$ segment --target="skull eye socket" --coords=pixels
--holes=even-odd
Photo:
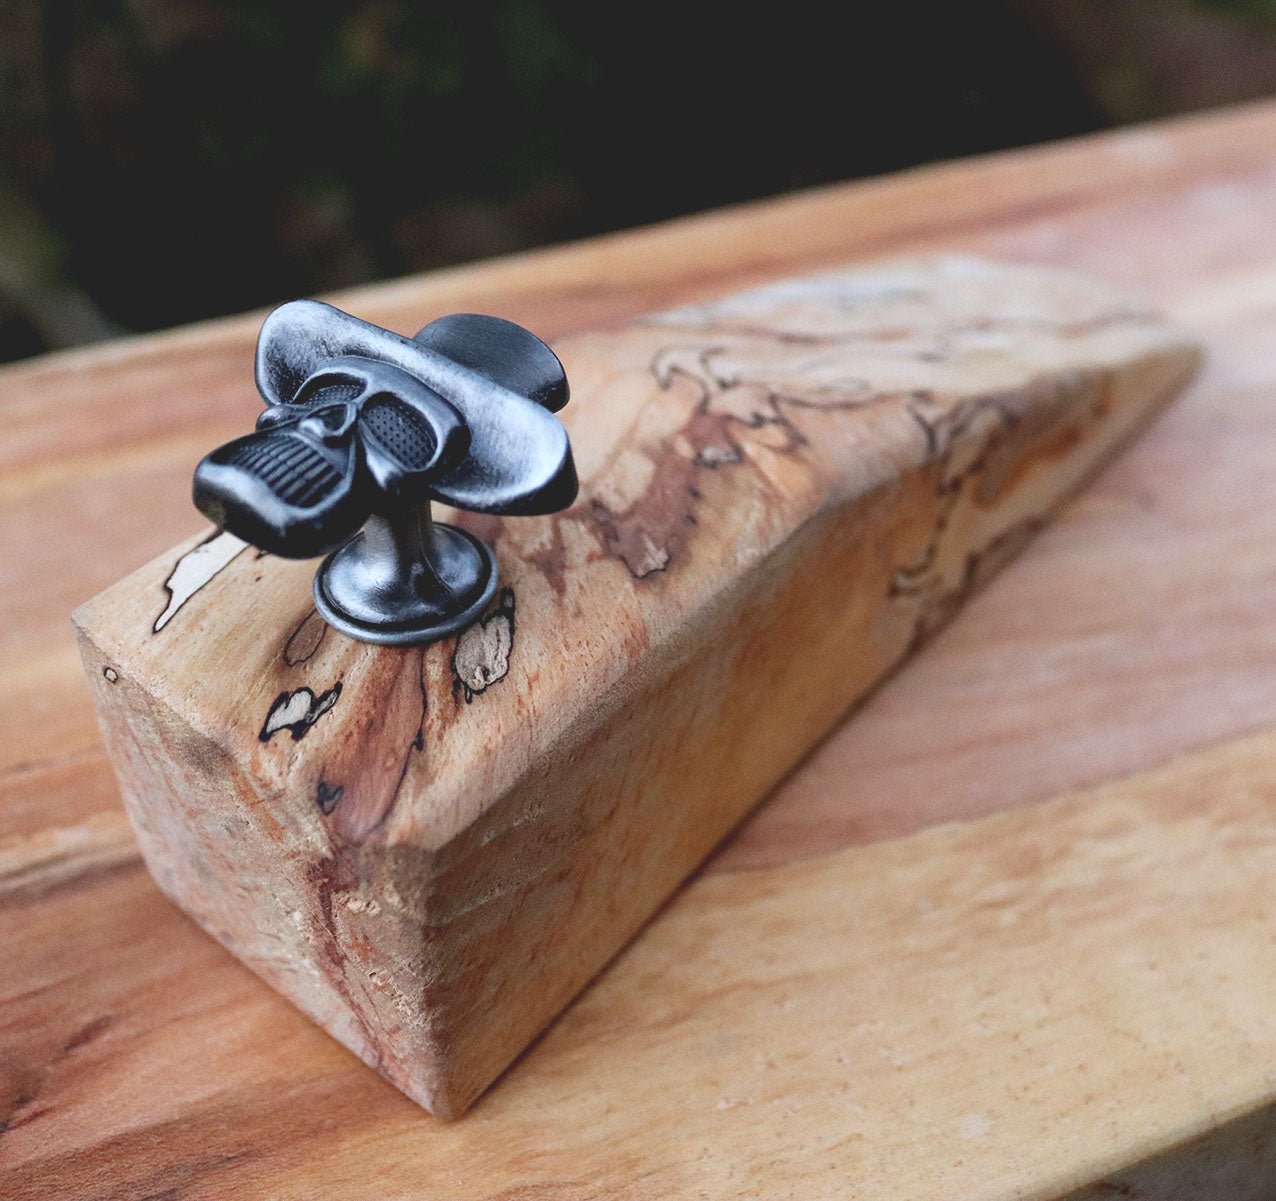
[[[299,391],[292,404],[310,407],[320,406],[324,407],[342,405],[357,400],[364,390],[365,384],[348,377],[329,376],[310,381]]]
[[[361,434],[373,442],[378,450],[406,471],[419,471],[430,465],[437,451],[438,440],[429,421],[412,407],[389,394],[377,394],[365,401],[360,411],[359,424]]]

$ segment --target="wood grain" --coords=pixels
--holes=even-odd
[[[582,496],[568,511],[532,521],[456,518],[482,533],[500,559],[502,586],[490,611],[461,634],[423,649],[369,647],[327,630],[312,607],[312,563],[263,558],[222,533],[137,572],[75,612],[88,678],[146,863],[164,891],[256,971],[391,1081],[440,1117],[461,1113],[828,728],[1022,546],[1083,478],[1178,391],[1197,367],[1197,348],[1152,312],[1107,287],[1071,275],[951,257],[799,278],[560,342],[575,398],[567,416]]]
[[[721,1195],[826,1197],[901,1182],[894,1195],[1001,1197],[997,1138],[961,1140],[960,1161],[918,1154],[938,1128],[923,1094],[888,1109],[898,1137],[858,1139],[843,1110],[824,1123],[776,1117],[780,1106],[739,1105],[720,1111],[742,1127],[727,1141],[702,1124],[649,1153],[641,1134],[677,1102],[639,1109],[630,1098],[661,1060],[610,1054],[588,1082],[576,1075],[577,1059],[536,1060],[559,1037],[584,1056],[610,1018],[596,1009],[590,1030],[568,1025],[602,990],[591,990],[465,1120],[441,1128],[299,1016],[162,899],[137,861],[99,744],[65,616],[74,605],[200,527],[185,498],[190,471],[204,448],[250,422],[257,403],[246,378],[255,321],[240,319],[5,370],[0,398],[8,424],[0,452],[1,624],[0,835],[6,956],[0,991],[7,1133],[0,1137],[3,1192],[20,1197],[229,1197],[467,1195],[699,1196],[731,1169],[732,1153],[751,1140],[769,1147],[782,1120],[795,1141],[775,1170],[750,1159]],[[952,250],[1079,268],[1150,298],[1203,335],[1210,360],[1190,394],[790,779],[707,867],[703,880],[773,885],[772,868],[799,875],[878,838],[902,853],[914,831],[1040,800],[1074,785],[1124,776],[1198,746],[1276,724],[1276,518],[1270,464],[1276,448],[1276,260],[1268,248],[1276,214],[1276,107],[1261,107],[915,172],[336,299],[400,330],[448,309],[494,310],[554,336],[871,253]],[[1036,1176],[1021,1195],[1264,1196],[1271,1192],[1270,1033],[1252,1002],[1271,965],[1254,922],[1266,918],[1262,842],[1202,824],[1194,828],[1201,864],[1141,834],[1149,874],[1197,896],[1178,928],[1190,965],[1200,929],[1226,936],[1215,975],[1178,975],[1115,1022],[1107,998],[1136,961],[1114,926],[1104,985],[1086,993],[1095,1037],[1053,1094],[1067,1123],[1044,1117],[1014,1154]],[[730,1056],[738,1006],[749,1011],[750,984],[720,990],[711,1037],[678,1046],[684,1077],[710,1080],[722,1101],[740,1061]],[[753,963],[760,981],[789,979],[788,1003],[815,1006],[824,983],[777,935]],[[1015,812],[1045,849],[1065,855],[1070,832],[1046,806]],[[794,1057],[816,1060],[840,1045],[845,1024],[811,1022]],[[1040,933],[1066,965],[1085,930],[1049,920]],[[797,936],[841,912],[831,892],[795,921]],[[874,1008],[886,1014],[909,999],[909,980],[882,984]],[[1200,812],[1225,794],[1230,772],[1199,777]],[[1187,1015],[1206,997],[1210,1021],[1157,1024],[1160,1006]],[[1113,1056],[1127,1067],[1121,1079],[1075,1088]],[[1270,755],[1236,760],[1260,796]],[[540,1118],[531,1101],[549,1091],[573,1102]],[[861,1149],[854,1161],[821,1154],[837,1138]],[[970,1031],[927,1052],[941,1060],[973,1040]],[[972,1089],[996,1077],[966,1058]],[[1162,921],[1173,922],[1177,894],[1162,893]],[[695,950],[711,954],[718,931],[707,927]],[[889,941],[877,949],[884,963],[908,945]],[[679,1006],[662,980],[651,1002]],[[792,1105],[807,1075],[786,1076]],[[1085,885],[1098,894],[1110,877],[1092,872]]]
[[[1272,1099],[1276,920],[1265,902],[1276,888],[1276,735],[1255,736],[1087,794],[789,865],[707,876],[693,883],[465,1120],[434,1123],[255,987],[234,986],[211,939],[183,940],[180,958],[163,946],[182,920],[173,910],[138,936],[137,876],[112,875],[48,899],[53,917],[73,909],[112,953],[105,979],[86,980],[84,1002],[113,1005],[44,1047],[13,1135],[37,1153],[7,1177],[8,1196],[85,1195],[86,1169],[102,1172],[101,1196],[354,1197],[380,1196],[612,1198],[714,1197],[1047,1198],[1102,1180],[1140,1179],[1130,1166],[1237,1121],[1247,1125],[1248,1196],[1273,1175],[1276,1129],[1250,1115]],[[20,966],[47,979],[69,966],[40,939],[19,944]],[[155,1025],[147,1004],[158,991],[176,1022]],[[1199,1192],[1126,1192],[1131,1196],[1214,1196],[1212,1174]],[[48,993],[16,1003],[23,1016],[48,1005]],[[218,1069],[195,1071],[191,1047]],[[56,1100],[74,1079],[74,1104]]]

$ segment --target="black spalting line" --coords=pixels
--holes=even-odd
[[[981,397],[965,405],[951,418],[946,450],[940,455],[938,423],[912,404],[906,406],[906,412],[921,427],[927,442],[928,458],[936,468],[939,481],[936,494],[939,504],[937,516],[921,556],[913,563],[896,568],[893,581],[888,590],[889,597],[922,595],[926,577],[938,560],[944,536],[969,482],[979,477],[986,468],[989,457],[1005,428],[1014,424],[1014,417],[1004,411],[997,397]],[[982,451],[963,471],[946,478],[947,465],[965,433],[984,412],[993,412],[999,420],[998,428],[990,434]]]
[[[272,704],[259,734],[259,740],[265,744],[277,733],[285,729],[290,732],[293,741],[298,741],[305,736],[317,721],[334,706],[342,690],[342,681],[337,681],[332,687],[317,697],[309,688],[305,687],[291,691],[287,690],[281,692]],[[303,694],[308,698],[306,713],[293,721],[272,727],[272,721],[278,712],[290,704],[294,698]]]
[[[325,638],[329,627],[319,616],[316,610],[311,609],[292,631],[284,647],[283,657],[288,666],[296,666],[309,660],[318,650]],[[319,626],[318,634],[312,634],[313,642],[307,647],[305,635],[308,628],[313,630],[315,621]]]
[[[641,580],[666,573],[679,559],[692,529],[699,524],[696,506],[702,495],[696,484],[698,472],[740,466],[749,461],[735,431],[778,429],[786,442],[776,453],[793,454],[810,444],[797,419],[801,413],[849,412],[906,400],[919,394],[877,391],[863,379],[847,379],[837,390],[811,395],[793,394],[775,386],[764,376],[740,379],[721,369],[714,360],[732,347],[715,343],[704,345],[671,343],[656,351],[647,369],[663,391],[671,388],[676,377],[690,381],[700,394],[679,434],[693,447],[693,457],[684,463],[678,451],[671,454],[675,466],[669,467],[671,440],[658,454],[648,453],[656,469],[652,484],[624,512],[614,513],[598,497],[568,512],[585,516],[601,537],[608,554],[622,562],[634,579]],[[759,390],[755,409],[746,415],[715,407],[716,399],[741,384]],[[663,556],[663,562],[634,561],[630,535],[636,531]],[[777,340],[798,345],[824,345],[824,338],[784,335]],[[677,503],[678,480],[668,478],[671,469],[685,476],[683,505]],[[670,359],[676,351],[685,351],[694,358],[694,367]]]

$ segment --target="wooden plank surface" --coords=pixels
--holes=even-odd
[[[1148,296],[1201,334],[1211,358],[1193,391],[920,656],[806,763],[464,1121],[446,1128],[424,1115],[277,998],[163,900],[142,870],[97,739],[66,616],[73,605],[200,526],[186,499],[190,469],[206,447],[244,427],[258,405],[246,371],[256,324],[246,318],[14,367],[0,374],[7,434],[0,448],[0,677],[8,718],[0,727],[0,1027],[0,1193],[19,1197],[714,1196],[1048,1197],[1087,1187],[1093,1195],[1187,1196],[1270,1194],[1276,1037],[1269,1014],[1276,955],[1272,810],[1276,763],[1270,738],[1240,736],[1276,726],[1276,398],[1276,107],[1263,106],[834,189],[342,298],[365,316],[405,330],[446,309],[494,310],[550,336],[862,255],[951,249],[1079,268]],[[1118,781],[1076,798],[1046,799],[1097,781]]]

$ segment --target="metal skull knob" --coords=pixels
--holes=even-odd
[[[256,382],[267,405],[254,432],[213,450],[195,469],[193,501],[214,523],[270,553],[297,559],[326,555],[313,583],[316,607],[330,624],[357,639],[386,644],[428,643],[459,629],[477,617],[497,587],[497,564],[491,549],[468,531],[431,521],[431,500],[480,513],[522,515],[554,512],[575,501],[577,482],[566,430],[553,414],[567,402],[569,391],[563,368],[552,351],[529,331],[499,318],[464,314],[441,318],[408,339],[316,301],[295,301],[275,310],[264,322],[257,347]]]

